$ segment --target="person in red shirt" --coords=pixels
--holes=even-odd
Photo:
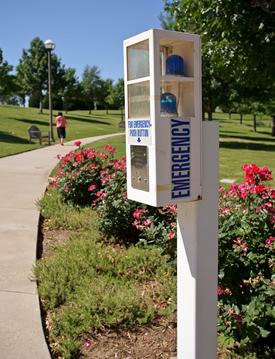
[[[66,120],[64,116],[63,118],[62,112],[59,112],[58,115],[55,120],[56,120],[56,124],[58,137],[59,138],[59,142],[63,147],[63,142],[66,136],[66,130],[65,130],[67,125],[67,121]]]

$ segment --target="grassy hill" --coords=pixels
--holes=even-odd
[[[35,149],[40,147],[37,140],[33,144],[29,144],[28,126],[36,125],[41,131],[49,130],[49,110],[43,110],[43,114],[39,114],[39,109],[35,108],[25,108],[14,106],[0,105],[0,157],[11,155]],[[109,115],[104,111],[97,110],[92,112],[90,116],[87,111],[76,111],[62,114],[66,117],[68,124],[66,135],[66,140],[80,139],[81,138],[107,134],[118,132],[118,122],[120,121],[121,117],[120,111],[109,111]],[[55,125],[55,119],[58,111],[53,111],[53,132],[55,140],[58,141]]]

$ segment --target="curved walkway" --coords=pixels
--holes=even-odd
[[[56,144],[20,154],[0,159],[0,284],[0,358],[11,359],[50,359],[50,354],[44,336],[40,314],[39,300],[36,288],[36,282],[29,281],[29,276],[36,259],[36,253],[39,218],[39,212],[35,205],[35,201],[43,196],[46,187],[49,174],[58,162],[57,154],[64,155],[76,147],[73,141],[66,142],[63,146]],[[83,145],[97,140],[123,134],[120,133],[81,139]]]

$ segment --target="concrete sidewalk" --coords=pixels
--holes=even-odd
[[[35,205],[35,201],[43,196],[45,191],[49,174],[58,162],[57,154],[64,155],[75,148],[74,141],[65,142],[64,146],[56,144],[28,152],[0,159],[0,284],[0,359],[50,359],[50,354],[45,339],[41,321],[39,302],[35,282],[31,282],[28,277],[36,260],[36,252],[38,231],[39,213]],[[97,140],[123,134],[122,133],[79,139],[83,145]]]

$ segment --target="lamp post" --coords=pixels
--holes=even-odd
[[[55,49],[55,45],[53,41],[51,40],[46,40],[44,43],[45,49],[47,50],[48,54],[48,82],[49,100],[49,111],[50,129],[50,141],[55,141],[53,135],[52,116],[52,98],[51,79],[51,51]]]

